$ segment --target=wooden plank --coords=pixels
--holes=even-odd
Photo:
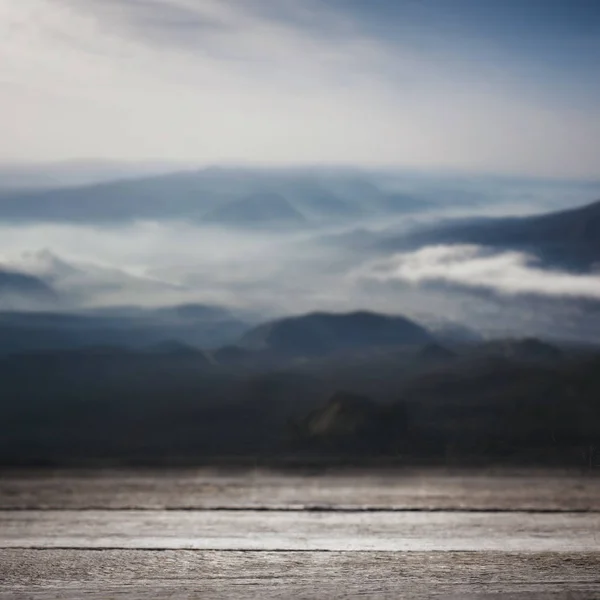
[[[232,600],[251,598],[407,598],[416,599],[438,597],[457,599],[470,598],[519,599],[588,600],[600,597],[600,556],[596,554],[435,553],[317,552],[222,552],[111,550],[95,551],[48,550],[0,550],[0,596],[2,600],[27,598],[40,600],[85,598],[103,600],[107,598],[150,599],[183,598],[227,598]]]
[[[352,508],[439,510],[565,510],[600,511],[600,477],[568,472],[530,470],[514,471],[462,471],[426,470],[327,472],[316,475],[283,474],[260,471],[220,472],[209,469],[157,471],[146,470],[100,471],[8,471],[0,474],[0,509],[17,508],[80,509],[84,508],[113,509],[143,508],[149,509],[255,508],[259,507],[286,508],[325,507]]]
[[[600,552],[600,513],[576,514],[494,513],[490,514],[466,512],[410,513],[405,512],[345,513],[222,511],[92,511],[0,511],[0,547],[96,548],[197,549],[235,550],[408,551]]]
[[[600,478],[572,473],[529,471],[495,473],[471,471],[338,472],[318,475],[282,474],[257,471],[237,473],[201,469],[193,471],[7,472],[0,474],[0,599],[78,599],[255,598],[432,598],[588,600],[600,598]],[[360,512],[366,508],[385,512]]]

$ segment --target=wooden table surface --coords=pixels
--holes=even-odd
[[[526,471],[350,471],[294,475],[254,470],[244,472],[199,470],[9,471],[0,472],[0,598],[314,598],[524,598],[600,599],[600,477],[593,473]]]

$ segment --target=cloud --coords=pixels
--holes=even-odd
[[[384,282],[402,281],[416,286],[433,282],[453,284],[470,288],[482,288],[504,295],[537,295],[562,298],[581,298],[600,299],[600,274],[588,274],[580,275],[543,269],[536,266],[535,261],[531,256],[520,252],[504,252],[496,253],[477,246],[467,245],[440,245],[426,247],[413,252],[397,254],[359,269],[359,277]]]
[[[411,311],[416,307],[434,312],[449,313],[445,301],[440,303],[440,294],[404,291],[400,302],[394,289],[374,294],[355,280],[354,271],[357,261],[364,260],[358,253],[310,235],[252,233],[200,226],[187,222],[167,221],[161,222],[142,221],[124,225],[99,226],[62,224],[42,224],[0,225],[2,244],[0,264],[15,270],[39,276],[52,285],[72,306],[163,305],[192,302],[214,303],[259,312],[269,316],[323,310],[341,311],[367,308],[387,312]]]
[[[579,276],[540,270],[528,257],[514,253],[492,254],[476,247],[432,247],[375,261],[358,251],[316,237],[243,233],[202,227],[190,223],[170,221],[166,222],[141,222],[120,226],[33,224],[0,227],[2,243],[1,266],[41,277],[60,295],[62,309],[126,305],[161,306],[193,302],[214,303],[260,315],[264,318],[318,310],[341,311],[364,309],[406,315],[426,323],[448,320],[465,324],[496,335],[525,334],[563,336],[579,339],[597,338],[598,327],[597,302],[600,296],[600,276]]]
[[[90,156],[119,159],[156,159],[208,162],[295,163],[434,166],[586,177],[600,173],[600,118],[598,106],[577,104],[577,109],[555,101],[552,90],[538,89],[506,65],[487,61],[428,31],[411,33],[410,23],[402,26],[402,38],[382,37],[362,26],[360,18],[342,3],[254,0],[0,0],[0,35],[3,41],[0,74],[0,160],[54,160]]]
[[[199,226],[177,221],[157,222],[146,221],[120,226],[63,225],[55,224],[25,224],[17,226],[0,226],[2,245],[0,265],[42,277],[76,305],[99,306],[124,304],[161,305],[189,302],[208,302],[264,311],[285,313],[343,302],[346,288],[341,286],[343,278],[336,270],[340,257],[335,250],[315,245],[313,240],[287,235],[251,233]]]

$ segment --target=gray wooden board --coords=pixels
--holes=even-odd
[[[236,508],[254,508],[263,507],[296,509],[315,506],[341,508],[500,510],[600,510],[600,475],[533,470],[510,471],[506,470],[487,471],[469,470],[453,471],[434,469],[423,470],[407,469],[391,471],[375,470],[331,472],[313,475],[292,475],[256,470],[234,473],[217,471],[213,469],[189,469],[185,470],[27,471],[0,471],[0,508],[110,508],[114,509],[133,508],[160,509],[231,507]]]
[[[272,598],[471,598],[600,600],[600,477],[564,472],[488,472],[462,471],[342,472],[317,475],[285,475],[260,471],[237,473],[198,469],[174,471],[107,471],[5,472],[0,474],[0,599],[55,599]]]
[[[97,551],[54,550],[0,550],[1,577],[0,598],[65,599],[88,598],[94,599],[123,598],[137,599],[212,598],[244,599],[249,598],[422,598],[439,597],[456,599],[467,598],[578,600],[600,598],[600,558],[598,554],[513,553],[391,552],[260,552],[103,550]]]
[[[237,550],[408,551],[488,551],[540,552],[553,551],[578,552],[600,552],[600,513],[571,514],[439,512],[324,513],[279,511],[92,511],[0,511],[0,548],[115,548]]]

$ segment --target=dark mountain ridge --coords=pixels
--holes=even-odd
[[[425,328],[402,316],[390,316],[364,311],[342,314],[326,313],[316,313],[295,317],[290,317],[260,325],[243,336],[239,344],[242,348],[265,351],[279,355],[305,357],[324,355],[342,351],[349,351],[359,348],[398,345],[411,345],[429,342],[433,339],[431,335]]]
[[[240,318],[221,307],[201,305],[184,305],[155,309],[122,309],[69,312],[47,311],[0,311],[0,355],[18,352],[26,352],[81,349],[92,346],[109,346],[136,349],[163,343],[167,340],[175,340],[184,345],[210,348],[236,341],[250,326]]]
[[[47,307],[48,308],[56,306],[59,301],[59,295],[51,286],[40,278],[33,275],[3,268],[0,265],[0,309],[15,308],[19,306],[35,308]]]
[[[453,222],[437,226],[418,232],[398,241],[402,246],[420,246],[432,244],[472,244],[500,249],[507,249],[525,251],[538,257],[548,266],[578,270],[588,270],[600,261],[600,200],[582,207],[527,217],[500,218]]]
[[[407,350],[404,358],[391,348],[389,365],[374,371],[378,353],[371,364],[348,363],[336,369],[326,360],[309,372],[294,364],[257,371],[216,365],[209,353],[184,350],[169,343],[162,347],[133,351],[104,347],[75,352],[46,352],[0,358],[0,464],[73,464],[99,461],[152,464],[201,464],[219,460],[268,462],[291,459],[302,465],[315,459],[322,463],[344,457],[356,463],[377,456],[401,465],[427,460],[436,464],[489,463],[508,461],[588,466],[594,462],[600,441],[599,351],[561,355],[549,361],[530,361],[505,350],[505,343],[493,348],[456,350],[444,360],[423,358],[423,345]],[[540,344],[525,341],[537,357]]]
[[[49,286],[39,278],[32,275],[16,271],[4,269],[0,266],[0,293],[11,292],[16,292],[41,296],[55,297],[55,294]]]

